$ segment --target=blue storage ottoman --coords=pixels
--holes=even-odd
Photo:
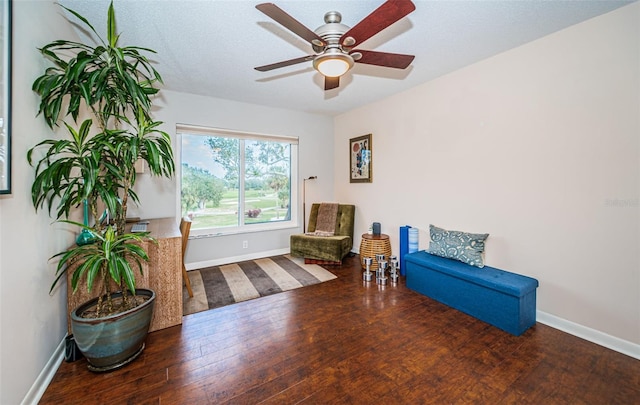
[[[497,327],[514,335],[519,336],[536,322],[536,290],[538,283],[537,279],[486,266],[479,268],[454,260],[433,255],[422,251],[405,255],[406,283],[409,288]]]

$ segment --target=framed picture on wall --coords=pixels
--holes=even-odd
[[[368,183],[372,182],[372,134],[366,135],[350,139],[349,145],[350,147],[350,183]]]
[[[0,0],[0,73],[0,194],[10,194],[11,190],[11,92],[11,12],[12,0]]]

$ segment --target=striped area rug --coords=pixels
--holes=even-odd
[[[194,297],[190,298],[185,286],[183,289],[183,314],[185,315],[225,306],[231,304],[323,282],[337,278],[334,274],[315,264],[304,264],[304,259],[293,257],[289,255],[282,255],[272,257],[195,270],[187,272],[190,279]]]

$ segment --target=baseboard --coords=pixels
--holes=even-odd
[[[257,259],[267,257],[286,254],[290,253],[290,248],[284,248],[275,250],[251,253],[246,255],[229,257],[185,264],[186,270],[195,270],[199,269],[244,261]]]
[[[612,336],[602,332],[558,317],[541,311],[536,311],[536,315],[537,321],[546,325],[597,344],[610,349],[640,360],[640,345]]]
[[[61,363],[64,359],[65,347],[65,339],[64,337],[41,372],[23,399],[20,405],[34,405],[38,404],[43,395],[56,373]]]

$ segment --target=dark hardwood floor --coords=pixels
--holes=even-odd
[[[144,353],[135,362],[122,369],[107,374],[95,374],[87,370],[85,360],[62,364],[42,399],[41,404],[198,404],[211,403],[256,404],[331,404],[428,404],[460,403],[491,404],[640,404],[640,361],[538,323],[518,338],[407,289],[403,282],[380,290],[376,284],[363,285],[357,255],[340,268],[326,267],[339,276],[336,280],[184,317],[184,325],[150,333]]]

